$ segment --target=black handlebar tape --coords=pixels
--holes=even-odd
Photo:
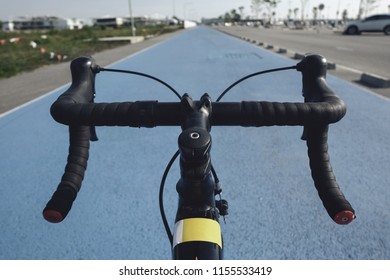
[[[311,171],[315,186],[326,210],[331,218],[338,224],[347,224],[353,221],[355,217],[355,212],[350,203],[346,199],[340,189],[333,172],[328,153],[328,146],[327,142],[328,134],[328,126],[321,127],[311,127],[307,129],[307,145]]]
[[[85,171],[87,167],[87,162],[89,154],[90,127],[86,126],[69,126],[70,138],[69,153],[64,173],[57,189],[43,211],[43,216],[47,221],[55,223],[61,222],[67,215],[70,210],[79,190],[80,190]]]
[[[307,57],[298,64],[297,69],[302,72],[305,98],[306,103],[252,102],[212,102],[213,112],[210,122],[214,125],[267,126],[274,125],[317,125],[333,123],[341,119],[344,115],[346,110],[343,101],[334,94],[328,87],[324,78],[326,73],[326,65],[323,58],[317,55]],[[72,83],[69,89],[54,102],[51,108],[51,114],[56,121],[68,125],[85,125],[92,126],[96,125],[146,127],[174,125],[181,125],[182,119],[179,117],[182,111],[180,103],[160,103],[156,101],[145,101],[114,103],[92,103],[95,92],[94,84],[95,78],[95,73],[99,72],[99,68],[91,57],[81,57],[74,60],[71,65]]]
[[[61,222],[67,215],[70,210],[80,188],[87,165],[87,161],[89,156],[89,143],[91,135],[91,126],[82,126],[78,124],[68,126],[70,138],[69,151],[65,172],[62,177],[61,181],[51,199],[47,204],[43,211],[43,216],[47,221],[55,223]],[[95,88],[94,83],[95,77],[95,73],[98,72],[98,67],[91,57],[80,57],[71,62],[72,83],[69,89],[58,98],[59,102],[71,103],[75,104],[82,103],[92,103],[95,95]],[[66,118],[67,112],[60,112]],[[50,112],[53,114],[53,105]]]
[[[355,217],[355,212],[351,205],[345,198],[338,185],[330,163],[327,140],[328,138],[328,125],[316,123],[305,125],[304,135],[307,142],[310,165],[313,180],[321,200],[330,217],[338,224],[347,224],[353,221]],[[333,92],[328,86],[326,82],[327,62],[324,57],[317,55],[307,55],[302,61],[297,64],[297,70],[302,72],[303,95],[305,99],[305,103],[317,102],[321,103],[330,97],[337,98]],[[343,115],[346,111],[344,105]],[[321,115],[325,116],[326,112]],[[332,114],[331,110],[329,113]]]
[[[344,116],[346,111],[345,106],[342,100],[335,96],[326,96],[322,102],[300,103],[261,102],[253,101],[231,102],[212,102],[213,111],[211,121],[212,126],[243,126],[247,127],[251,126],[294,125],[321,125],[337,122]],[[145,101],[114,103],[106,103],[76,104],[72,98],[60,98],[52,105],[51,112],[54,119],[58,122],[66,125],[111,126],[149,127],[162,126],[180,126],[182,122],[181,115],[182,110],[179,102],[175,103],[151,101]]]

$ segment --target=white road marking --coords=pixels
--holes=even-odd
[[[336,47],[337,50],[348,51],[354,51],[354,49],[345,47]]]

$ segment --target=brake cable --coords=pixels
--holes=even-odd
[[[250,78],[256,76],[268,73],[280,71],[291,70],[296,69],[296,66],[289,66],[291,67],[286,67],[270,69],[258,72],[253,73],[246,76],[240,79],[231,85],[223,91],[217,99],[216,102],[218,102],[224,97],[226,93],[232,89],[232,88],[245,80]]]
[[[181,100],[181,97],[179,93],[171,86],[167,83],[156,77],[140,72],[133,71],[127,70],[116,69],[106,68],[99,68],[100,71],[112,72],[129,74],[141,76],[149,78],[154,80],[162,84],[168,88]]]

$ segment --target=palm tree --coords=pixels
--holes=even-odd
[[[276,8],[280,1],[281,0],[252,0],[251,3],[251,7],[253,11],[254,11],[257,16],[259,12],[260,12],[263,6],[265,7],[268,12],[269,21],[271,19],[272,15],[272,9]]]
[[[245,7],[241,6],[237,9],[239,9],[239,11],[241,19],[242,19],[244,18],[244,14],[243,10],[244,12],[244,8]]]
[[[301,0],[301,20],[304,20],[305,9],[307,4],[309,1],[310,0]]]
[[[319,11],[320,17],[320,18],[323,16],[321,16],[323,9],[324,11],[325,5],[323,4],[319,4],[318,9],[320,12]]]
[[[315,26],[317,23],[318,9],[317,7],[313,7],[313,11],[312,9],[313,15],[313,19]]]
[[[297,19],[298,11],[299,13],[299,8],[295,8],[294,11],[294,15],[295,19]]]
[[[360,18],[363,16],[365,16],[370,12],[377,7],[378,3],[377,2],[379,1],[375,0],[361,0],[359,6],[359,11],[358,18]],[[390,7],[389,8],[390,10]]]

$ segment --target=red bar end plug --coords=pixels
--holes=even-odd
[[[353,212],[349,211],[342,211],[335,215],[334,220],[337,224],[344,225],[348,224],[354,220],[355,218],[355,214]]]
[[[53,210],[48,210],[44,212],[43,215],[46,221],[53,223],[58,223],[62,221],[63,220],[63,216],[57,211]]]

